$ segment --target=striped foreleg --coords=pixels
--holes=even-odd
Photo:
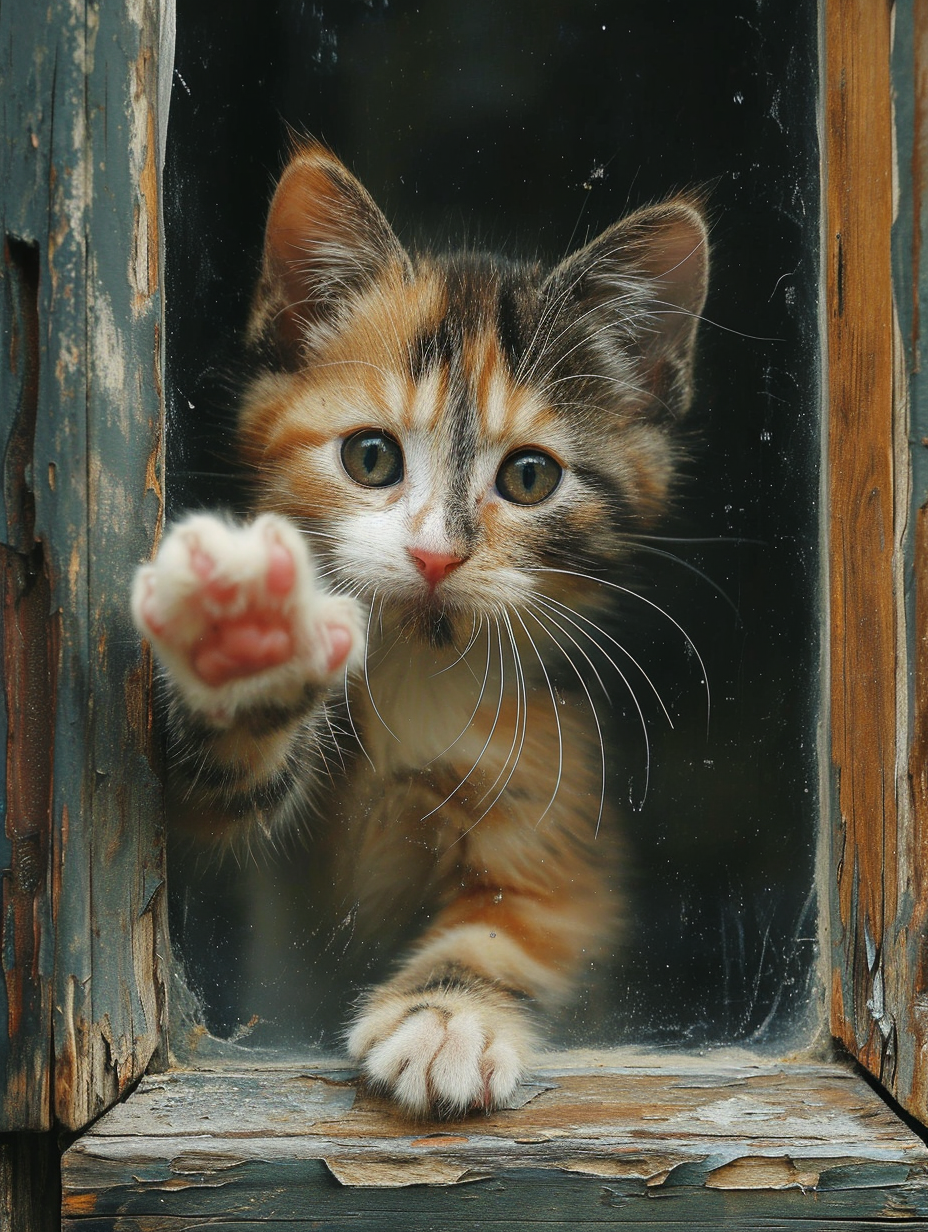
[[[170,705],[172,815],[184,825],[206,837],[226,838],[257,822],[266,828],[306,767],[306,753],[318,742],[324,702],[362,652],[363,638],[358,608],[353,600],[330,595],[319,587],[310,553],[299,531],[283,518],[265,514],[249,524],[232,523],[209,514],[197,514],[178,524],[167,534],[155,561],[138,569],[133,590],[133,613],[138,627],[150,641],[167,677]]]
[[[458,1115],[472,1108],[504,1106],[528,1068],[536,1040],[535,1007],[547,1008],[565,1001],[596,954],[615,936],[616,904],[610,886],[611,850],[604,836],[595,849],[559,810],[553,808],[539,832],[528,818],[537,815],[537,801],[530,804],[523,819],[501,804],[458,845],[463,849],[447,875],[444,905],[394,978],[367,994],[349,1035],[349,1049],[370,1082],[414,1114]]]

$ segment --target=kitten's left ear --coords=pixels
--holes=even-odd
[[[390,265],[406,276],[410,268],[409,259],[386,219],[365,188],[331,152],[319,143],[310,140],[297,149],[279,181],[270,206],[265,232],[263,267],[252,308],[247,337],[253,345],[270,344],[285,363],[298,365],[315,327],[327,323],[347,301],[374,282]]]
[[[692,396],[692,372],[696,331],[707,293],[708,271],[708,233],[701,211],[695,203],[682,198],[636,212],[611,227],[556,268],[544,286],[549,303],[566,304],[604,360],[612,348],[614,357],[630,355],[636,362],[638,386],[651,404],[677,415],[686,411]]]

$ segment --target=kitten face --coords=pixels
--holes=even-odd
[[[666,502],[678,450],[672,428],[688,404],[695,324],[706,292],[705,230],[696,208],[682,201],[641,213],[612,228],[550,273],[481,254],[409,259],[362,186],[321,146],[299,152],[279,184],[268,220],[264,268],[248,334],[259,372],[247,390],[240,416],[246,456],[260,478],[261,504],[301,523],[338,588],[386,603],[405,629],[437,643],[468,637],[477,616],[495,616],[536,591],[579,594],[588,584],[550,569],[599,574],[621,557],[624,534],[643,530]]]

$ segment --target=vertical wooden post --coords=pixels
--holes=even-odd
[[[161,318],[160,169],[170,55],[160,54],[174,16],[170,0],[50,0],[12,0],[0,7],[0,208],[4,259],[0,272],[0,439],[4,453],[0,510],[0,738],[7,748],[0,798],[3,978],[0,982],[0,1131],[81,1128],[119,1097],[143,1072],[160,1038],[164,1014],[164,917],[160,795],[150,748],[149,665],[140,660],[125,601],[132,569],[151,552],[161,519]]]
[[[898,676],[907,693],[903,720],[912,724],[905,766],[908,781],[901,784],[900,866],[898,908],[894,924],[890,1000],[898,1010],[899,1040],[894,1092],[904,1107],[928,1124],[928,820],[928,447],[928,374],[922,337],[928,314],[928,251],[924,244],[928,205],[928,0],[905,0],[896,13],[893,70],[899,203],[894,229],[894,266],[897,310],[900,318],[897,405],[900,421],[897,431],[899,467],[905,466],[909,485],[902,512],[907,521],[904,549],[906,637],[900,645]]]
[[[896,896],[896,651],[895,564],[896,540],[893,443],[893,303],[891,245],[893,207],[892,112],[890,71],[891,5],[887,0],[829,0],[825,10],[825,241],[831,637],[831,728],[837,814],[834,835],[837,892],[832,919],[833,939],[832,1030],[872,1072],[889,1080],[895,1054],[894,1025],[885,1010],[887,922],[894,917]]]
[[[836,805],[833,834],[835,892],[832,915],[832,1031],[909,1112],[928,1123],[928,596],[928,374],[920,354],[928,291],[923,241],[928,159],[928,0],[828,0],[825,10],[826,60],[825,135],[829,465],[832,747]]]

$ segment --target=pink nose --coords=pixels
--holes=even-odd
[[[464,562],[466,557],[449,554],[433,552],[418,548],[410,548],[409,552],[417,568],[432,589],[450,573]]]

